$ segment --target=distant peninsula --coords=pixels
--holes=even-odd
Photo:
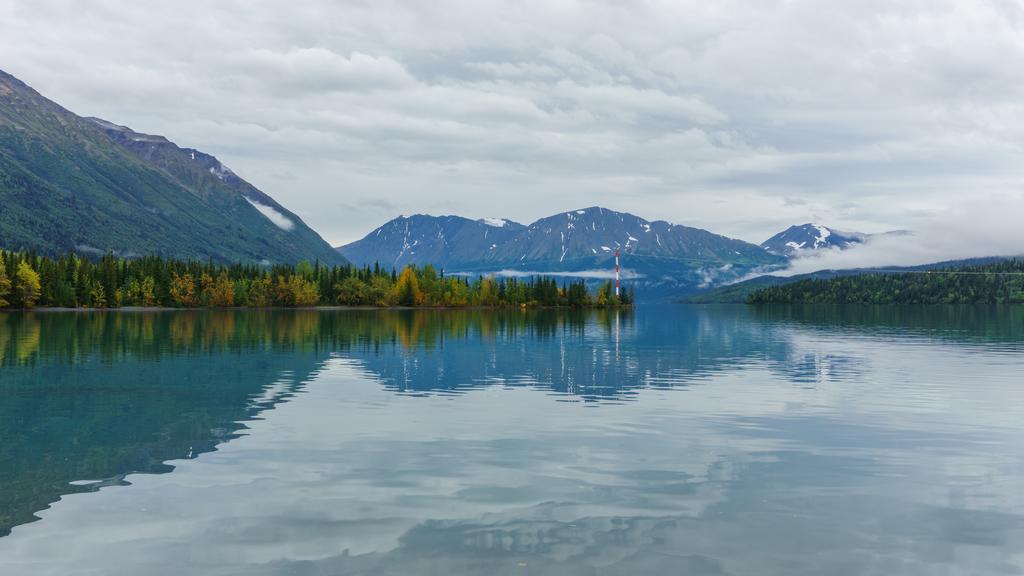
[[[869,273],[821,279],[811,278],[784,284],[767,286],[754,291],[746,297],[746,303],[759,305],[766,304],[991,304],[1024,303],[1024,259],[1011,259],[999,262],[975,266],[965,266],[926,270],[909,270],[890,273]]]

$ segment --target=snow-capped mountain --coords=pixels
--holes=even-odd
[[[661,221],[649,221],[631,214],[594,207],[557,214],[537,221],[527,226],[500,219],[472,220],[455,216],[418,216],[396,218],[360,240],[337,249],[342,255],[358,265],[380,264],[399,267],[408,264],[443,266],[449,272],[481,273],[505,270],[554,274],[608,275],[613,270],[615,250],[620,252],[624,275],[637,284],[658,292],[676,292],[735,279],[755,269],[782,265],[786,260],[755,245],[702,230]]]
[[[430,264],[448,269],[481,260],[488,251],[492,251],[505,244],[518,233],[525,229],[524,225],[508,220],[493,218],[474,220],[456,216],[419,215],[403,216],[390,221],[372,232],[362,240],[337,248],[339,252],[358,265],[378,263],[390,267],[401,268],[409,264],[423,265]]]
[[[818,224],[807,224],[793,226],[760,244],[763,249],[773,254],[789,257],[794,257],[804,252],[830,248],[846,249],[853,245],[860,244],[867,240],[868,235],[860,233],[843,232]]]
[[[554,269],[602,266],[618,249],[623,257],[648,257],[668,259],[698,265],[722,265],[730,263],[751,263],[758,264],[770,262],[756,246],[699,229],[672,224],[664,221],[648,221],[635,215],[594,207],[559,214],[539,220],[512,238],[511,242],[485,255],[484,260],[515,264],[522,262]]]

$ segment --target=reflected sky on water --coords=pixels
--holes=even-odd
[[[1018,574],[1024,571],[1024,316],[1022,308],[775,308],[669,306],[623,311],[310,311],[0,314],[0,574],[553,574]]]

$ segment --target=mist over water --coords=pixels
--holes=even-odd
[[[0,573],[21,574],[823,574],[975,574],[1024,571],[1024,310],[1019,307],[880,307],[784,308],[641,306],[635,311],[310,311],[0,314]]]

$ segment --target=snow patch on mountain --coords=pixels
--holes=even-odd
[[[814,247],[818,248],[822,246],[827,245],[829,237],[832,235],[832,231],[827,228],[818,224],[813,224],[813,227],[818,231],[818,235],[815,239]]]
[[[481,219],[481,222],[490,226],[498,228],[503,228],[508,224],[508,220],[502,218],[486,217]]]
[[[598,269],[592,269],[576,271],[542,271],[524,270],[502,269],[491,273],[497,277],[504,277],[525,278],[543,276],[603,280],[610,280],[615,278],[614,270]],[[646,276],[633,270],[622,268],[620,272],[620,280],[633,280],[642,278]],[[462,276],[476,276],[480,274],[476,272],[468,273],[455,272],[451,275]]]
[[[209,172],[223,182],[227,176],[234,176],[234,173],[228,168],[219,163],[209,168]]]

